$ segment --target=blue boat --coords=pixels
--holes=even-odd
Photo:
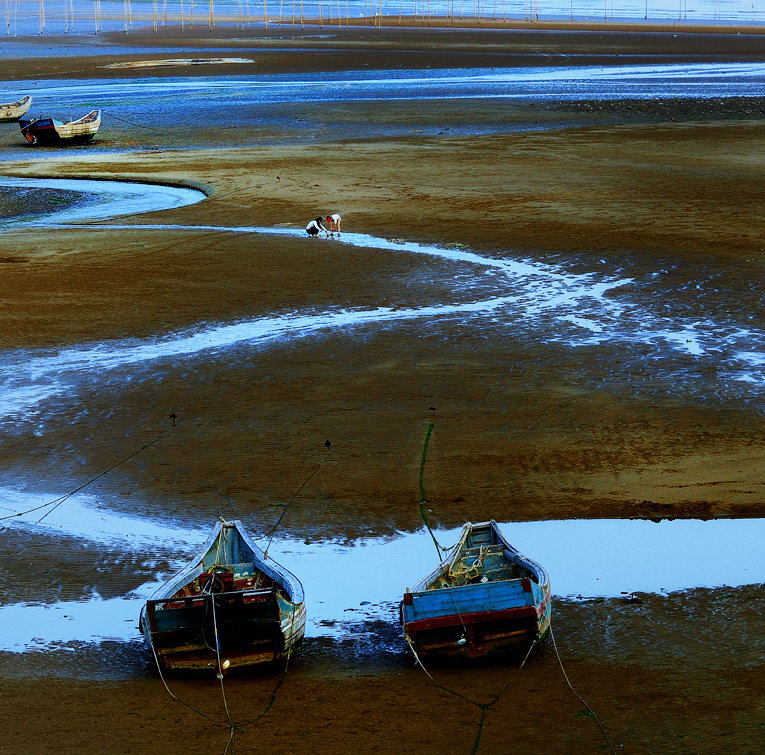
[[[180,572],[155,592],[141,609],[140,628],[150,646],[160,667],[169,670],[211,670],[220,673],[229,668],[239,668],[284,661],[303,639],[306,618],[303,587],[295,576],[268,557],[253,541],[238,521],[220,521],[217,525],[197,556]]]
[[[407,589],[401,604],[401,619],[406,639],[417,656],[446,659],[473,659],[525,653],[535,643],[543,640],[549,632],[551,611],[551,594],[548,574],[542,566],[522,554],[509,543],[493,520],[478,524],[466,523],[456,545],[447,550],[440,565],[411,590]]]

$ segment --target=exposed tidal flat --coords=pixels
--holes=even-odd
[[[570,678],[600,717],[618,748],[634,752],[758,752],[763,734],[762,587],[734,545],[688,536],[628,551],[601,523],[625,519],[625,529],[753,525],[762,514],[763,241],[761,184],[765,55],[755,39],[624,34],[435,34],[382,31],[374,39],[348,30],[334,37],[281,30],[277,41],[266,32],[160,34],[98,42],[102,54],[46,56],[47,39],[22,43],[40,51],[19,75],[19,60],[0,61],[10,93],[38,92],[34,113],[104,109],[103,131],[92,147],[41,151],[25,146],[11,123],[0,148],[3,175],[177,185],[207,199],[161,206],[132,189],[107,211],[98,185],[3,192],[2,268],[3,515],[65,494],[151,441],[164,437],[90,486],[91,511],[72,498],[55,511],[73,523],[56,531],[56,519],[11,521],[1,532],[2,607],[23,645],[0,653],[3,697],[17,701],[0,743],[13,752],[223,751],[229,733],[169,698],[129,620],[91,632],[109,600],[120,606],[190,556],[217,515],[241,519],[261,534],[317,466],[283,521],[280,561],[300,574],[321,557],[328,574],[313,592],[316,625],[262,718],[278,676],[226,679],[239,751],[470,752],[480,713],[439,689],[410,661],[398,632],[393,582],[402,590],[423,575],[416,479],[425,420],[437,421],[426,472],[430,516],[444,536],[464,521],[496,518],[531,557],[548,558],[560,576],[553,616],[556,640]],[[474,698],[514,686],[488,716],[480,751],[592,752],[605,742],[566,686],[550,643],[535,651],[524,668],[437,669],[437,680]],[[219,682],[213,679],[170,681],[173,692],[223,722]],[[369,597],[327,607],[352,582],[355,549],[365,566],[378,542],[394,548],[369,575]],[[593,550],[564,521],[590,518],[614,564],[592,562],[586,589],[569,588]],[[105,68],[112,63],[198,56],[202,47],[212,57],[254,58],[254,64]],[[311,216],[340,211],[346,240],[306,239],[299,230]],[[598,573],[644,577],[658,567],[672,573],[664,584],[625,581],[612,592],[594,588]],[[684,579],[686,561],[716,575]],[[536,526],[547,541],[536,546],[523,534]]]

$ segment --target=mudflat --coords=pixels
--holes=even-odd
[[[747,98],[590,101],[463,101],[458,108],[430,100],[371,101],[354,108],[329,101],[285,106],[282,119],[235,130],[216,118],[182,129],[157,130],[150,121],[113,123],[92,147],[67,150],[12,149],[1,167],[3,175],[114,179],[186,185],[202,189],[208,197],[196,205],[122,218],[85,227],[19,228],[0,236],[1,332],[7,353],[157,338],[199,327],[301,311],[415,309],[498,297],[505,284],[472,262],[402,253],[330,239],[260,233],[255,228],[298,229],[318,213],[342,212],[343,232],[475,252],[493,261],[526,260],[573,276],[600,273],[620,283],[605,299],[642,280],[635,306],[667,307],[713,319],[745,311],[747,328],[761,331],[765,237],[761,184],[765,155],[761,99]],[[334,329],[272,349],[231,348],[214,361],[179,358],[172,368],[142,370],[131,379],[90,383],[7,425],[0,468],[9,485],[43,494],[70,491],[162,433],[166,438],[98,482],[98,495],[146,515],[240,518],[267,526],[317,466],[283,523],[284,531],[299,538],[347,540],[420,528],[417,481],[425,422],[436,421],[426,472],[431,522],[442,527],[483,520],[761,517],[765,450],[756,396],[745,393],[709,360],[696,366],[649,340],[635,349],[634,325],[620,345],[582,337],[553,316],[521,309],[515,321],[472,320],[457,314],[356,330]],[[308,640],[285,674],[226,679],[237,751],[470,752],[480,734],[479,752],[594,752],[608,747],[596,721],[565,684],[555,647],[573,684],[597,714],[615,748],[627,752],[760,752],[763,741],[762,587],[753,586],[554,604],[555,642],[536,649],[526,665],[433,670],[439,683],[483,704],[502,692],[481,723],[481,708],[438,687],[410,661],[398,634],[394,604],[388,622],[359,623],[357,638]],[[649,48],[658,61],[762,60],[765,42],[757,35],[673,35],[571,31],[552,36],[523,31],[340,30],[328,41],[317,31],[196,32],[131,35],[128,43],[157,51],[138,54],[116,35],[99,40],[99,55],[32,56],[29,79],[213,76],[254,72],[246,63],[107,69],[112,63],[202,56],[252,56],[263,73],[532,65],[555,54],[580,54],[592,65]],[[170,680],[171,690],[214,721],[170,698],[138,642],[127,649],[106,644],[97,648],[1,654],[3,698],[15,702],[0,742],[9,752],[222,752],[230,736],[217,679]],[[56,564],[61,546],[4,529],[2,602],[34,600],[21,588],[42,551]],[[47,212],[61,195],[38,194],[33,207],[8,191],[0,199],[5,215]],[[48,579],[82,581],[89,552]],[[18,60],[0,60],[2,77],[18,78]],[[368,134],[366,124],[383,125],[394,135]]]

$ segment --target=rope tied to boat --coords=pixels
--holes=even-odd
[[[220,651],[219,631],[215,606],[215,593],[209,592],[208,595],[212,609],[213,626],[215,634],[215,648],[209,648],[216,653],[217,669],[216,675],[220,682],[224,710],[227,718],[227,723],[217,720],[195,706],[179,697],[172,692],[163,674],[161,665],[153,641],[149,635],[149,642],[160,678],[170,697],[207,719],[217,726],[229,729],[229,738],[226,744],[223,755],[234,755],[235,749],[235,737],[238,732],[245,732],[247,726],[255,725],[270,711],[276,701],[279,690],[285,681],[294,647],[290,647],[285,653],[285,661],[283,670],[276,683],[263,709],[254,719],[240,723],[235,722],[230,713],[224,686],[224,673],[226,669],[226,661],[222,659]],[[290,623],[294,627],[296,609],[293,605]]]
[[[425,666],[408,636],[405,635],[405,639],[410,648],[417,663],[436,687],[448,693],[465,701],[481,710],[481,715],[478,725],[478,729],[471,750],[471,755],[477,755],[485,727],[486,718],[491,708],[513,687],[513,679],[490,700],[486,702],[479,701],[446,686],[437,681]],[[518,668],[519,671],[523,668],[533,649],[539,641],[535,637]]]
[[[102,115],[105,115],[118,121],[121,121],[129,125],[145,129],[143,130],[158,132],[165,132],[165,129],[155,127],[147,126],[143,124],[126,119],[122,117],[117,116],[106,110],[102,110]]]
[[[224,750],[224,755],[228,755],[229,751],[233,754],[234,750],[235,736],[238,727],[234,723],[231,717],[227,701],[224,682],[224,670],[228,665],[228,661],[222,663],[220,648],[220,638],[217,620],[216,603],[216,595],[212,590],[212,585],[209,596],[212,609],[212,615],[215,637],[215,650],[217,666],[217,671],[216,675],[220,683],[223,706],[227,717],[229,733],[229,739]]]
[[[0,517],[0,521],[18,517],[41,510],[48,507],[52,507],[39,518],[34,524],[37,525],[67,500],[93,483],[129,460],[135,457],[147,449],[170,435],[172,431],[169,431],[160,435],[151,441],[143,445],[137,450],[121,459],[76,488],[57,498],[29,509],[12,514]]]
[[[264,551],[264,558],[268,559],[268,552],[273,540],[274,536],[285,516],[289,508],[309,482],[328,461],[322,460],[311,472],[300,485],[297,490],[288,503],[284,505],[284,508],[273,527],[259,539],[269,538],[268,542]]]
[[[550,621],[549,631],[555,653],[562,673],[567,685],[572,692],[582,703],[591,716],[596,722],[611,752],[616,755],[616,751],[603,725],[597,715],[587,702],[574,688],[571,683],[563,665],[558,649],[553,630],[552,623]]]
[[[419,508],[421,517],[432,539],[438,554],[439,562],[443,557],[443,553],[447,550],[439,544],[429,523],[426,512],[426,498],[424,482],[424,474],[427,457],[428,448],[435,424],[430,420],[427,426],[423,443],[419,473],[419,487],[420,495]]]

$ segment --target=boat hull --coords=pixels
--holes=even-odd
[[[14,103],[0,104],[0,123],[14,122],[19,120],[30,109],[32,102],[31,96],[26,96]]]
[[[72,144],[84,144],[93,140],[99,130],[101,120],[100,111],[93,111],[77,121],[65,123],[60,122],[52,118],[20,119],[18,121],[23,137],[31,144],[41,146]]]
[[[472,660],[525,654],[534,643],[544,640],[549,632],[551,607],[549,591],[545,594],[539,594],[537,603],[529,593],[528,605],[512,605],[491,609],[458,611],[444,607],[443,612],[433,616],[409,621],[403,621],[406,638],[417,655],[433,659],[452,660]],[[466,603],[461,596],[449,595],[448,602]],[[506,602],[501,600],[484,600],[481,605],[489,605]],[[457,587],[449,590],[458,593],[462,588]],[[406,616],[406,605],[402,605],[402,613]],[[412,594],[413,599],[417,600],[418,594]]]
[[[445,557],[436,569],[411,590],[407,590],[400,607],[402,624],[407,641],[417,656],[445,660],[470,660],[522,654],[546,637],[550,630],[551,594],[548,574],[541,566],[518,551],[505,539],[494,521],[477,524],[466,524],[457,545],[445,552]]]
[[[139,625],[160,669],[176,671],[221,671],[234,668],[249,668],[284,661],[298,647],[304,635],[306,617],[303,588],[297,578],[266,555],[237,522],[220,521],[197,556],[182,570],[158,589],[142,608]]]
[[[141,614],[141,630],[153,647],[158,662],[163,669],[175,671],[206,671],[217,668],[216,633],[221,662],[228,661],[227,668],[248,668],[283,661],[302,642],[305,625],[305,610],[303,605],[295,606],[273,592],[264,599],[249,600],[247,595],[240,593],[219,593],[189,600],[183,607],[174,606],[171,610],[162,610],[161,605],[169,601],[148,601]],[[214,617],[212,602],[215,599]]]

